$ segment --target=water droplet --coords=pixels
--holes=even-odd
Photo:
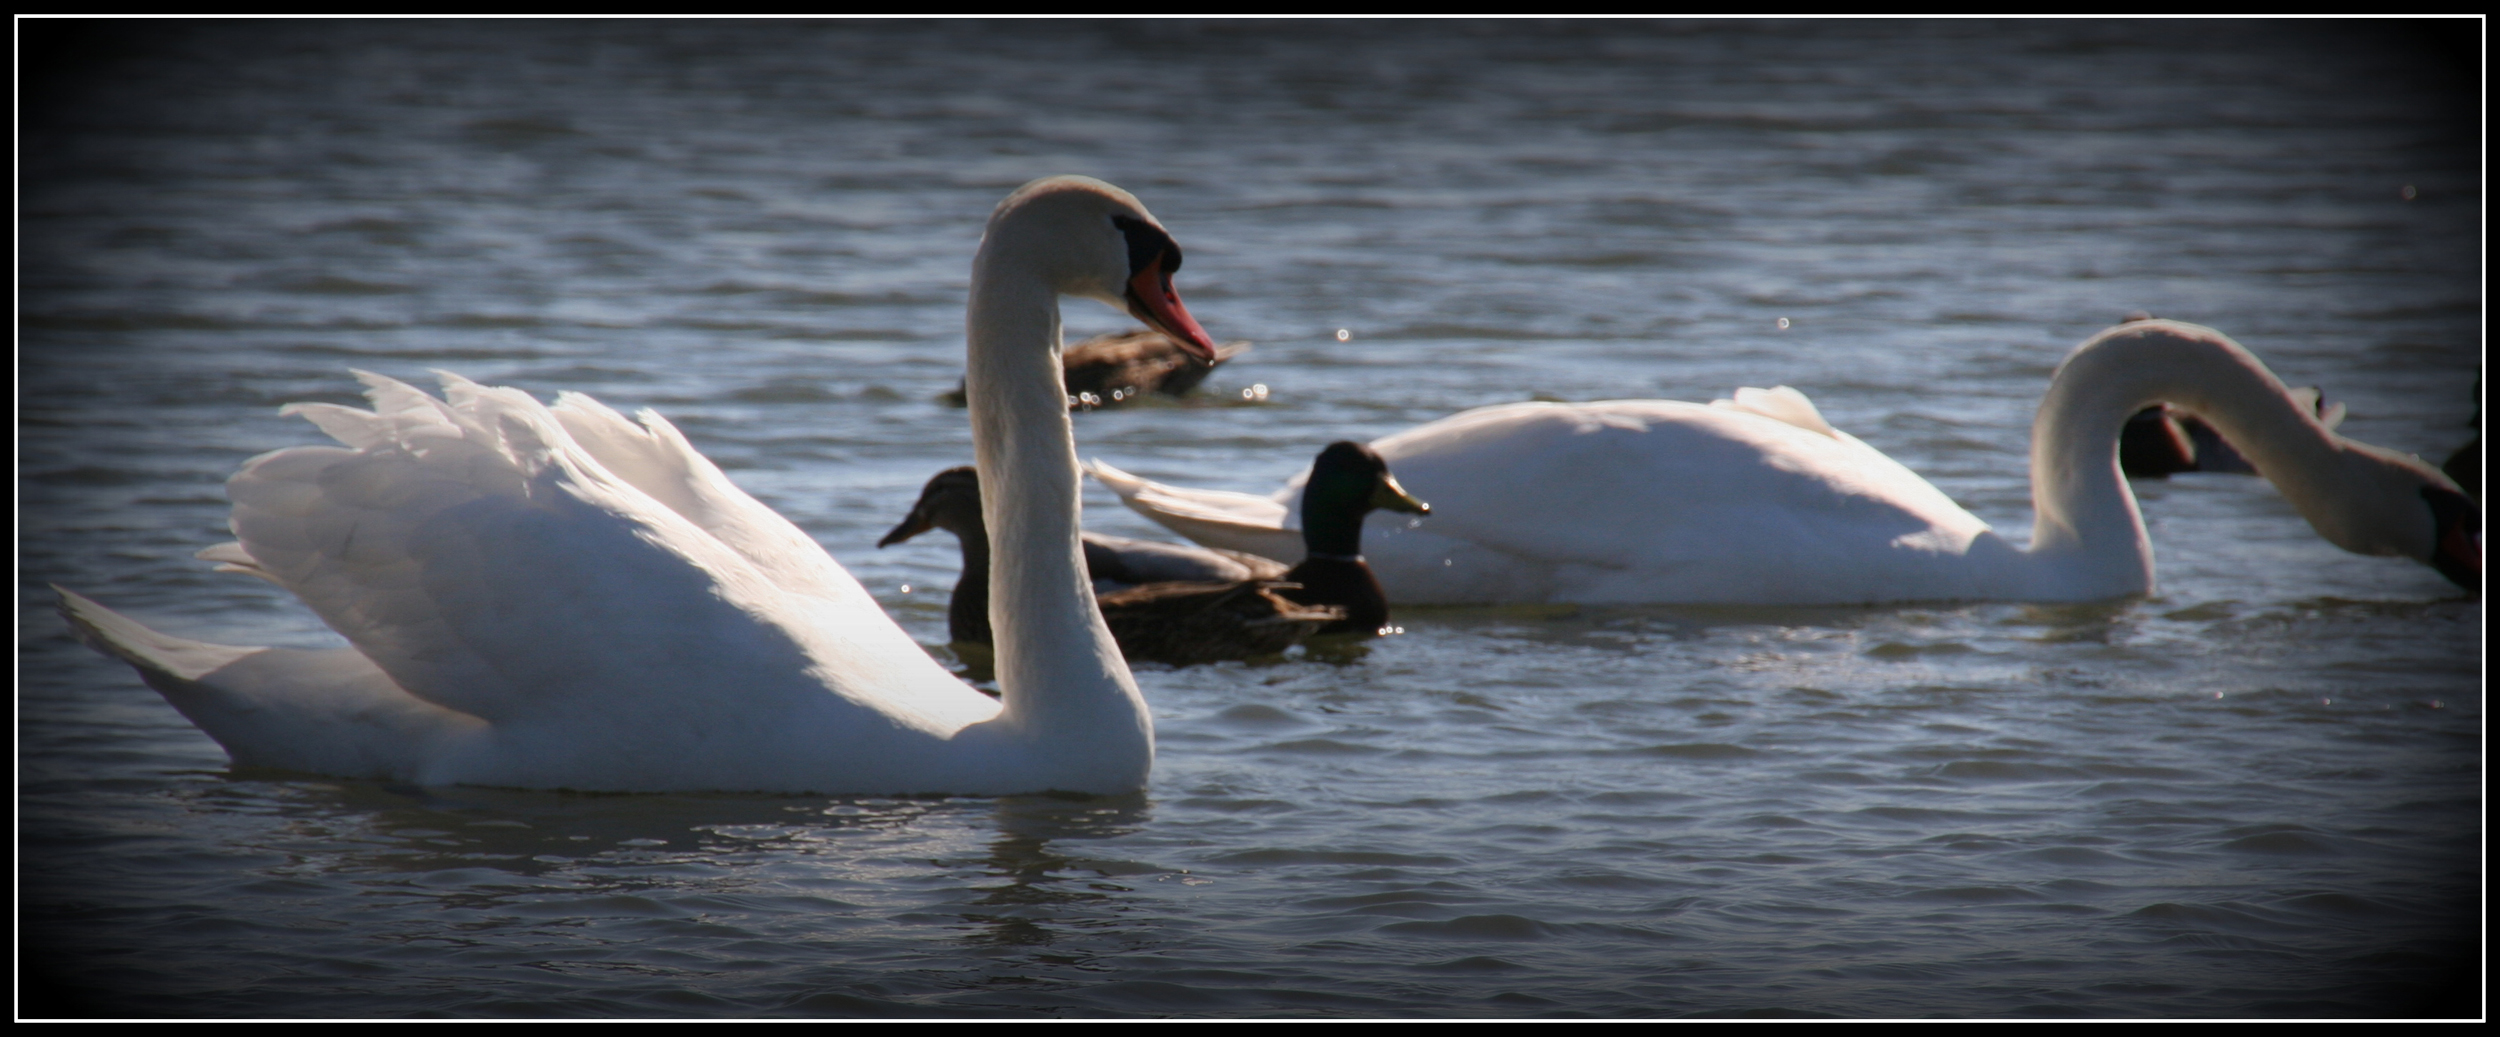
[[[2401,188],[2400,194],[2403,200],[2407,201],[2411,201],[2416,199],[2418,195],[2415,185],[2407,184]],[[1339,336],[1343,337],[1342,331]]]
[[[1790,320],[1785,317],[1779,317],[1776,322],[1777,329],[1784,330],[1789,328],[1791,324]]]
[[[899,588],[900,593],[905,594],[912,594],[912,586],[908,584],[902,584]]]
[[[1452,566],[1452,560],[1446,557],[1443,561],[1443,565],[1446,567]]]
[[[1351,336],[1348,329],[1341,328],[1336,330],[1335,335],[1336,339],[1341,342],[1349,341]],[[2407,187],[2407,197],[2410,198],[2411,187]]]

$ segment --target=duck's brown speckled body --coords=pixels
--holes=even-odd
[[[1274,655],[1347,615],[1343,608],[1298,604],[1279,595],[1293,586],[1276,580],[1285,567],[1271,560],[1201,548],[1133,541],[1087,533],[1081,543],[1097,590],[1097,605],[1126,659],[1180,665]],[[962,552],[963,574],[949,602],[950,638],[957,643],[990,644],[988,597],[990,554],[977,476],[969,466],[943,471],[930,480],[909,516],[878,543],[885,547],[936,527],[956,534]],[[1142,578],[1150,581],[1122,587],[1116,581]]]
[[[1248,342],[1234,342],[1217,345],[1213,361],[1200,361],[1168,336],[1148,328],[1127,332],[1095,336],[1068,346],[1062,354],[1064,385],[1073,410],[1117,406],[1150,392],[1176,398],[1184,395],[1203,381],[1214,368],[1250,349]],[[941,399],[959,407],[965,403],[964,387],[960,384]]]
[[[1097,602],[1112,633],[1127,658],[1181,665],[1275,655],[1345,618],[1343,608],[1299,604],[1281,596],[1298,586],[1290,583],[1254,580],[1235,582],[1167,582],[1147,584],[1099,595]]]

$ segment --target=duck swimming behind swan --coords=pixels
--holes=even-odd
[[[1748,389],[1710,405],[1657,400],[1510,404],[1462,412],[1373,442],[1407,486],[1434,502],[1434,516],[1414,526],[1375,524],[1366,554],[1392,600],[1418,603],[1597,602],[1860,604],[1928,600],[2091,601],[2153,592],[2152,545],[2116,455],[2122,423],[2146,407],[2165,402],[2202,418],[2231,440],[2327,540],[2355,553],[2413,558],[2471,590],[2481,585],[2480,513],[2449,478],[2417,459],[2339,436],[2247,350],[2213,328],[2149,319],[2108,329],[2075,348],[2053,377],[2033,425],[2030,469],[2036,520],[2027,546],[2006,539],[1907,468],[1826,422],[1802,393]],[[1133,509],[1201,544],[1288,559],[1300,556],[1293,509],[1302,476],[1271,497],[1168,487],[1095,466],[1092,472]]]
[[[1083,554],[1107,625],[1128,661],[1182,665],[1277,655],[1324,626],[1344,619],[1343,609],[1304,607],[1280,596],[1285,566],[1270,560],[1200,548],[1107,537],[1089,532],[1082,534]],[[877,542],[881,549],[937,528],[957,537],[962,561],[961,575],[948,603],[949,639],[957,645],[992,644],[988,589],[991,559],[977,472],[969,466],[942,470],[929,480],[908,516]]]
[[[1308,554],[1294,567],[1253,555],[1083,533],[1083,553],[1106,621],[1129,660],[1184,664],[1273,655],[1314,634],[1377,636],[1388,620],[1386,597],[1359,553],[1363,517],[1376,508],[1428,515],[1430,507],[1405,492],[1373,450],[1342,440],[1325,448],[1314,462],[1302,536]],[[991,628],[986,590],[990,559],[977,472],[957,467],[932,476],[909,514],[877,543],[882,548],[940,528],[958,537],[963,576],[949,598],[949,638],[956,643],[990,644]]]
[[[1149,328],[1094,336],[1066,347],[1062,359],[1066,392],[1072,409],[1081,410],[1122,405],[1150,392],[1176,399],[1185,396],[1219,366],[1250,350],[1247,342],[1217,344],[1213,358],[1201,361],[1178,340]],[[952,406],[965,406],[965,387],[960,384],[938,398]]]
[[[974,259],[967,319],[970,411],[995,555],[997,700],[951,676],[886,616],[858,582],[799,529],[737,488],[669,423],[647,410],[637,423],[577,393],[546,405],[521,392],[445,376],[443,397],[361,372],[373,408],[291,405],[343,445],[285,449],[253,459],[229,483],[236,540],[203,556],[288,589],[352,644],[328,652],[217,645],[163,635],[63,589],[63,611],[85,640],[129,664],[242,765],[421,783],[619,791],[717,790],[865,794],[1129,793],[1145,785],[1155,746],[1150,714],[1096,609],[1077,543],[1078,469],[1060,377],[1058,297],[1075,294],[1123,308],[1210,360],[1214,346],[1171,289],[1181,250],[1129,193],[1087,177],[1052,177],[1019,187],[994,210]]]

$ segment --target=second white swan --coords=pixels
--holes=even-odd
[[[2149,594],[2155,587],[2153,555],[2140,510],[2116,459],[2120,426],[2144,407],[2164,402],[2207,419],[2270,479],[2324,538],[2352,552],[2414,558],[2473,591],[2480,586],[2479,512],[2449,479],[2420,460],[2339,436],[2247,350],[2212,328],[2156,319],[2112,327],[2077,347],[2057,370],[2034,421],[2031,456],[2035,525],[2027,547],[2009,541],[1904,466],[1831,425],[1796,391],[1748,389],[1710,405],[1657,400],[1511,404],[1466,411],[1373,442],[1410,489],[1434,503],[1431,519],[1376,521],[1365,552],[1392,600],[1416,603],[1597,602],[1848,604],[1932,600],[2086,601]],[[1302,476],[1269,498],[1153,484],[1096,461],[1091,471],[1133,509],[1199,543],[1291,561],[1302,552],[1293,524]]]

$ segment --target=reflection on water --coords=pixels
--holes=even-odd
[[[1136,831],[1151,820],[1151,805],[1140,795],[1107,800],[1100,798],[1017,797],[999,801],[996,819],[1002,837],[989,844],[989,854],[976,865],[1003,883],[970,887],[982,894],[972,903],[983,910],[965,914],[964,919],[982,926],[970,942],[1021,947],[1053,944],[1055,924],[1083,924],[1069,918],[1099,915],[1093,908],[1130,889],[1116,883],[1120,877],[1166,870],[1149,866],[1074,856],[1076,850],[1051,846],[1055,840],[1106,839]]]

